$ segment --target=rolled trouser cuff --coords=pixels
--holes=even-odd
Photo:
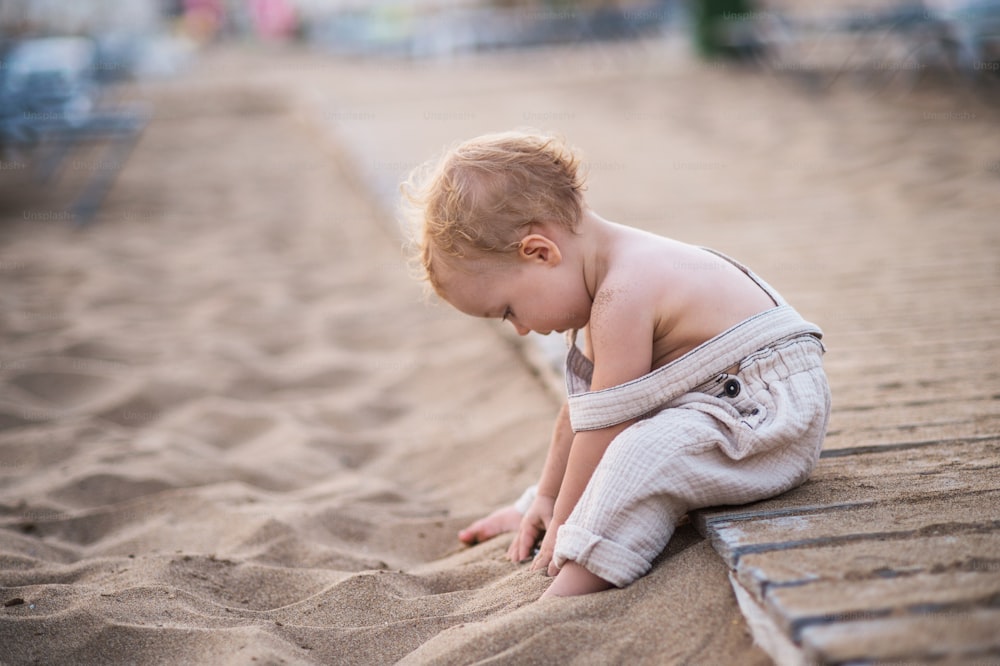
[[[651,570],[651,563],[631,550],[615,542],[595,534],[579,526],[565,524],[559,527],[553,560],[559,569],[568,561],[572,561],[582,566],[595,575],[618,587],[625,587]]]

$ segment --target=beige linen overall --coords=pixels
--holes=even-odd
[[[664,549],[681,517],[693,509],[714,505],[747,503],[779,494],[804,482],[817,462],[825,434],[832,400],[822,363],[821,329],[803,319],[777,292],[739,263],[720,255],[741,269],[773,298],[777,306],[734,326],[671,363],[628,383],[590,393],[593,365],[575,345],[575,331],[569,336],[566,375],[570,419],[574,431],[600,429],[634,418],[640,419],[612,440],[570,517],[559,531],[553,556],[558,567],[571,560],[620,588],[648,572],[654,559]],[[517,504],[523,513],[531,499],[531,488]]]

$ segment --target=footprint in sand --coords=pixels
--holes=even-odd
[[[70,416],[101,413],[127,403],[137,393],[138,383],[124,364],[102,360],[58,356],[15,359],[6,362],[0,370],[0,427],[13,427]]]
[[[271,396],[284,396],[299,394],[328,394],[333,391],[352,388],[362,377],[361,371],[354,367],[342,365],[309,372],[295,373],[281,370],[277,368],[247,368],[231,382],[231,386],[226,391],[227,396],[243,400],[253,400],[266,399]]]
[[[204,388],[141,375],[127,359],[119,351],[97,343],[81,342],[72,345],[52,355],[6,360],[0,365],[0,430],[68,417],[91,416],[129,428],[145,426],[173,407],[204,395]]]
[[[223,398],[207,398],[191,405],[188,409],[177,411],[169,416],[168,428],[185,434],[219,449],[230,449],[244,444],[262,435],[278,425],[278,420],[271,416],[260,413],[259,408],[251,404],[227,400]]]
[[[410,411],[408,407],[388,402],[371,402],[345,409],[337,408],[322,408],[316,415],[317,419],[324,425],[331,428],[336,432],[353,433],[365,431],[372,428],[389,424],[397,420]]]
[[[165,480],[142,476],[133,477],[119,472],[94,471],[89,473],[81,474],[49,492],[48,497],[68,506],[81,507],[98,507],[118,504],[171,489],[173,484]]]
[[[53,405],[70,407],[75,404],[93,400],[95,396],[103,394],[114,389],[114,381],[108,378],[81,373],[73,371],[57,372],[30,372],[18,375],[9,382],[14,386],[19,387],[39,397]]]

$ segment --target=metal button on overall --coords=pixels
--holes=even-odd
[[[730,398],[734,398],[738,396],[741,390],[740,382],[732,377],[731,379],[727,380],[724,386],[726,396]]]

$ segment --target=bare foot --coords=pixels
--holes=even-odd
[[[503,533],[517,530],[520,525],[522,515],[512,505],[497,510],[485,517],[474,522],[458,533],[458,538],[466,544],[471,545],[485,541]]]
[[[556,576],[553,582],[543,594],[541,598],[574,596],[603,591],[613,587],[611,583],[595,575],[582,566],[572,561],[567,561]]]

